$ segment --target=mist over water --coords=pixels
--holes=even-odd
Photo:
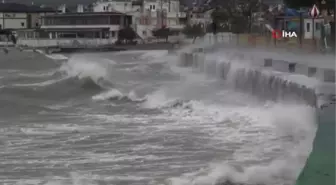
[[[236,69],[250,68],[243,62],[232,65],[225,80],[221,79],[221,72],[213,74],[211,67],[199,68],[184,68],[177,65],[179,58],[178,54],[170,54],[166,51],[128,51],[117,53],[76,54],[68,57],[68,61],[57,61],[57,56],[50,56],[53,60],[34,54],[20,53],[31,56],[22,59],[0,62],[0,81],[0,117],[0,182],[4,184],[83,185],[100,184],[129,185],[210,185],[227,181],[249,185],[272,185],[293,184],[310,151],[315,132],[315,109],[305,101],[289,101],[285,98],[269,98],[257,95],[257,91],[250,91],[231,85],[241,78]],[[216,69],[220,65],[227,65],[227,55],[218,53],[206,55],[206,62],[217,62],[212,68]],[[305,84],[314,83],[306,79]],[[283,91],[280,96],[291,92]],[[229,60],[243,60],[238,57]]]

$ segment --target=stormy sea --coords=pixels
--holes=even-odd
[[[216,185],[293,185],[302,168],[311,150],[315,132],[315,108],[306,101],[288,101],[284,98],[273,97],[289,95],[294,88],[283,90],[279,95],[273,92],[287,87],[285,83],[278,87],[269,86],[267,76],[260,80],[256,86],[251,86],[251,82],[245,80],[247,71],[244,65],[232,66],[226,70],[226,79],[215,73],[200,69],[180,67],[177,63],[180,58],[177,53],[172,53],[164,50],[150,51],[130,51],[103,53],[79,53],[66,56],[58,55],[45,55],[35,52],[12,50],[7,54],[0,53],[0,184],[7,185]],[[221,52],[208,53],[206,60],[214,61],[219,65],[228,58]],[[309,94],[300,93],[290,100],[296,100],[301,97],[309,100]],[[253,90],[238,90],[233,84]],[[254,96],[259,92],[265,96]],[[308,77],[306,83],[310,83]]]

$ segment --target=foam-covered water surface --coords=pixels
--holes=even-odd
[[[292,184],[300,172],[310,151],[315,132],[315,109],[311,104],[310,94],[296,93],[298,86],[293,85],[295,80],[285,79],[287,85],[281,85],[280,80],[270,79],[273,75],[283,79],[285,75],[277,74],[267,71],[260,73],[247,71],[252,67],[238,58],[216,53],[206,55],[203,62],[192,68],[186,68],[176,65],[180,59],[180,55],[164,51],[128,51],[115,53],[76,54],[69,56],[46,56],[53,60],[39,56],[35,60],[31,59],[29,68],[25,69],[21,64],[28,61],[11,59],[12,64],[0,63],[7,66],[8,70],[0,70],[0,104],[0,117],[0,183],[11,185],[75,185],[125,185],[210,185],[227,182],[250,185],[275,185]],[[219,66],[230,66],[227,71],[218,70]],[[27,51],[19,54],[34,57]],[[315,83],[308,80],[304,85]],[[248,85],[254,82],[258,85]]]

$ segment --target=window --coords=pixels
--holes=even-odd
[[[2,29],[2,25],[0,23],[0,29]]]
[[[306,31],[309,32],[310,32],[310,23],[306,23]]]
[[[25,23],[23,22],[21,22],[21,26],[24,27],[25,25]]]
[[[295,65],[295,63],[290,63],[288,67],[289,72],[292,72],[290,73],[295,72],[296,63]]]
[[[35,23],[35,26],[38,27],[39,27],[39,23]]]
[[[155,5],[153,5],[153,10],[155,10]]]

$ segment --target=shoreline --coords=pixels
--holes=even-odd
[[[169,42],[161,42],[157,43],[150,43],[131,45],[104,45],[97,47],[87,47],[83,46],[75,47],[54,46],[46,47],[29,47],[10,45],[0,47],[0,49],[11,51],[14,48],[22,51],[33,50],[33,51],[40,50],[47,54],[58,54],[67,53],[65,54],[72,53],[94,52],[116,52],[120,51],[137,50],[171,50],[178,49],[184,45],[186,44],[178,43],[180,44]]]

